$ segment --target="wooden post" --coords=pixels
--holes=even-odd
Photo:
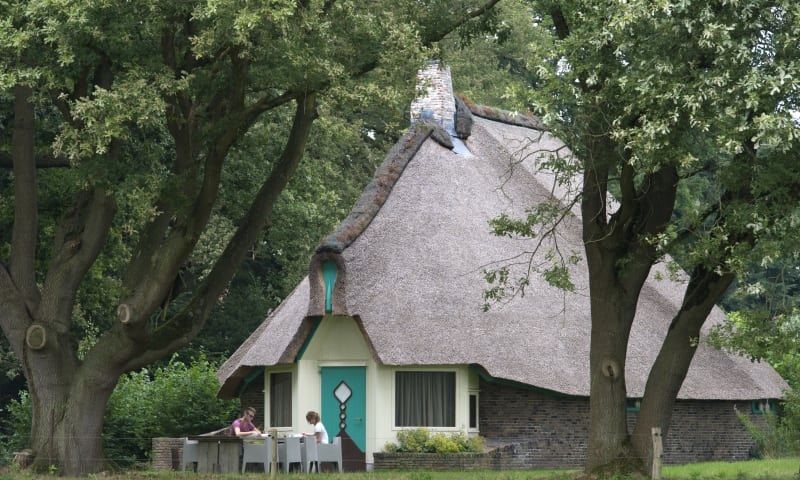
[[[269,429],[269,434],[272,440],[271,445],[271,455],[270,476],[275,478],[277,471],[278,456],[277,429]]]
[[[663,450],[661,431],[660,427],[653,427],[651,431],[652,433],[652,469],[651,476],[653,480],[661,480],[661,474]]]

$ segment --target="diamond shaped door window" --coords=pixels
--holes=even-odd
[[[343,381],[335,388],[333,393],[336,398],[341,404],[345,404],[352,394],[351,388]]]

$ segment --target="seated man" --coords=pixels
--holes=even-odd
[[[232,429],[235,436],[239,437],[243,437],[259,435],[261,434],[260,430],[253,425],[253,420],[257,411],[252,407],[247,407],[244,411],[241,418],[234,420],[232,424]]]

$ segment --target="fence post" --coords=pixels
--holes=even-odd
[[[651,476],[653,480],[660,480],[661,476],[663,449],[661,431],[660,427],[653,427],[651,431],[652,435],[652,469]]]
[[[272,439],[271,446],[271,455],[270,476],[275,478],[277,471],[277,465],[278,461],[277,456],[278,456],[277,429],[274,428],[269,430],[269,434]]]

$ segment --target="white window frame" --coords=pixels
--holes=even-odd
[[[297,379],[297,373],[290,367],[266,371],[267,378],[265,380],[266,388],[264,412],[265,426],[265,430],[275,429],[280,432],[293,432],[293,426],[295,410],[296,407],[294,395],[295,389],[295,383]],[[291,404],[292,414],[290,417],[291,425],[284,427],[272,427],[271,408],[271,374],[283,374],[288,372],[291,376]]]
[[[467,432],[472,433],[479,433],[480,429],[480,395],[478,389],[471,389],[468,391],[467,414]],[[474,428],[469,426],[469,418],[470,414],[469,409],[469,397],[473,396],[473,394],[476,398],[476,410],[475,414],[476,418],[476,425]]]

